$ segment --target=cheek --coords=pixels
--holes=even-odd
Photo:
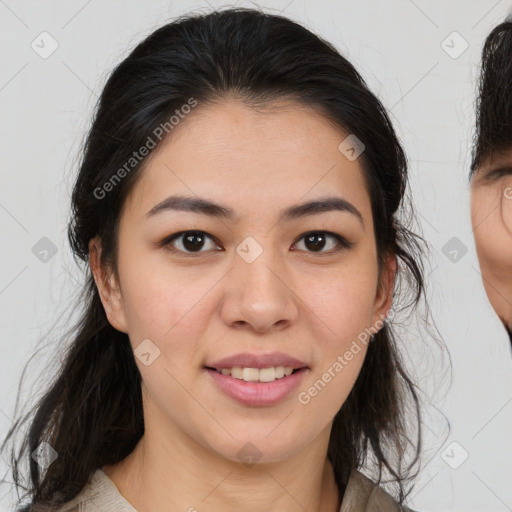
[[[128,330],[134,343],[137,338],[148,338],[163,341],[167,344],[178,336],[182,340],[188,336],[193,339],[195,334],[202,330],[201,318],[207,318],[204,309],[208,302],[205,296],[219,278],[212,274],[197,276],[193,268],[180,268],[170,264],[160,256],[136,255],[132,253],[132,257],[120,263],[120,279],[123,284],[123,300]]]
[[[361,254],[355,254],[353,260],[343,268],[320,279],[309,280],[305,292],[311,312],[311,319],[318,359],[314,374],[308,381],[299,398],[299,402],[312,405],[310,413],[334,416],[348,396],[363,365],[373,327],[372,323],[377,289],[378,271],[376,260],[370,257],[366,258]]]
[[[326,326],[330,327],[336,336],[346,337],[351,329],[368,327],[371,320],[376,295],[378,275],[377,264],[369,260],[367,264],[355,253],[348,263],[331,272],[318,272],[316,276],[302,278],[303,291],[301,296],[305,298],[316,315],[325,321]]]
[[[348,394],[364,361],[368,342],[373,331],[371,331],[378,276],[377,266],[371,262],[363,266],[361,257],[354,257],[355,263],[335,272],[320,274],[314,279],[303,278],[301,297],[305,297],[308,328],[314,342],[316,366],[310,384],[320,379],[323,384],[327,383],[333,393],[325,392],[320,402],[329,401],[334,408],[339,407]]]
[[[493,189],[489,188],[476,191],[472,193],[471,202],[471,215],[476,247],[482,271],[485,274],[493,274],[509,280],[512,267],[512,233],[506,223],[511,205],[507,204],[512,201],[502,201],[502,191],[497,188]],[[488,279],[488,275],[483,276]]]

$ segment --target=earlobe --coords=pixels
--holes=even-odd
[[[102,304],[109,322],[117,330],[127,333],[126,326],[123,301],[119,285],[113,271],[104,267],[101,261],[101,242],[99,238],[95,236],[89,243],[89,263]]]

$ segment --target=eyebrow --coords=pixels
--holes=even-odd
[[[510,165],[498,165],[496,166],[490,166],[490,168],[489,169],[484,171],[485,176],[488,177],[492,175],[494,176],[497,175],[512,174],[512,166]]]
[[[230,208],[203,198],[188,196],[181,196],[177,195],[168,197],[153,207],[145,216],[149,218],[162,212],[171,210],[176,211],[184,211],[211,216],[211,217],[224,219],[234,222],[239,221],[239,216],[235,215],[234,211]],[[334,211],[346,212],[356,216],[364,228],[364,223],[362,214],[353,204],[342,198],[334,196],[330,196],[290,207],[284,210],[280,213],[279,222],[284,221],[289,221],[308,216]]]

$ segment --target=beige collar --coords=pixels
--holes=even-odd
[[[99,468],[93,474],[88,483],[76,497],[62,508],[60,512],[96,512],[100,510],[106,512],[138,512],[119,492],[113,481]],[[414,512],[406,508],[401,507],[382,489],[377,486],[368,478],[361,473],[354,470],[351,474],[343,499],[340,512]]]

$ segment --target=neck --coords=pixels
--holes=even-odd
[[[196,443],[180,431],[165,435],[158,429],[146,424],[145,433],[131,454],[115,466],[104,466],[104,472],[111,478],[121,494],[139,512],[148,512],[154,510],[181,510],[193,512],[207,508],[211,512],[234,510],[241,512],[251,512],[255,510],[300,512],[307,511],[338,512],[341,504],[341,497],[335,481],[333,468],[326,456],[329,430],[311,445],[287,459],[278,462],[249,465],[228,460]]]

